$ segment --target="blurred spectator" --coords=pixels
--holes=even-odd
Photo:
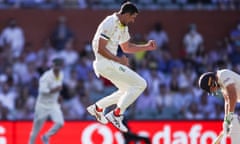
[[[104,90],[103,82],[102,81],[97,79],[97,78],[93,72],[89,72],[91,73],[88,73],[87,78],[88,76],[88,80],[86,81],[85,82],[85,86],[86,90],[90,92],[91,93],[95,92],[98,93],[102,93]]]
[[[37,95],[34,95],[34,96],[29,93],[29,90],[27,86],[23,86],[23,88],[22,86],[20,90],[19,88],[19,97],[17,97],[15,101],[15,105],[16,109],[14,111],[14,117],[16,120],[20,120],[24,119],[25,120],[29,120],[33,119],[33,115],[35,102],[36,98]]]
[[[167,79],[161,71],[158,71],[157,67],[157,63],[155,62],[151,62],[149,65],[149,75],[146,77],[145,78],[148,84],[149,89],[151,89],[151,93],[154,95],[157,95],[159,92],[159,84],[164,83],[166,83]]]
[[[214,111],[210,113],[209,118],[209,119],[216,120],[224,119],[224,114],[225,116],[223,109],[224,109],[223,106],[224,108],[223,104],[218,103],[214,103],[213,107],[214,105]]]
[[[37,76],[32,78],[30,82],[28,88],[27,86],[28,90],[28,96],[30,97],[32,97],[36,98],[38,94],[38,80],[40,76],[39,74],[37,78]]]
[[[28,63],[34,62],[34,64],[37,60],[37,53],[32,44],[32,43],[29,42],[25,44],[25,49],[23,53],[21,53],[25,55],[25,62]]]
[[[52,44],[54,48],[58,51],[60,51],[64,49],[66,45],[66,43],[70,40],[74,38],[72,30],[68,27],[67,22],[67,20],[65,16],[62,16],[58,17],[58,18],[56,26],[53,31],[50,38]]]
[[[184,116],[187,111],[188,108],[192,102],[192,101],[194,98],[194,96],[192,94],[192,90],[190,88],[190,84],[185,76],[183,72],[181,72],[179,78],[177,80],[178,86],[178,90],[179,88],[178,92],[174,93],[174,106],[178,109],[179,113],[178,117],[179,116],[182,119],[186,118]]]
[[[202,50],[200,49],[204,49],[203,44],[203,38],[201,34],[197,31],[197,27],[196,24],[190,24],[189,27],[188,32],[184,35],[183,42],[184,47],[186,55],[187,58],[194,59],[196,57],[197,51]]]
[[[159,107],[156,109],[160,110],[161,113],[161,109],[164,107],[173,107],[174,105],[174,99],[173,95],[171,95],[166,84],[159,84],[159,94],[157,95],[156,96],[157,107]]]
[[[3,104],[0,100],[0,120],[10,120],[11,118],[11,114],[10,116],[9,111],[7,107],[3,106]]]
[[[88,76],[87,78],[89,72],[92,72],[92,68],[89,64],[88,66],[88,60],[86,56],[82,57],[82,58],[78,60],[78,62],[76,66],[76,68],[78,75],[78,79],[81,80],[87,81],[88,80]]]
[[[209,117],[211,113],[215,113],[214,101],[213,100],[211,97],[209,97],[207,93],[202,93],[202,95],[198,98],[196,98],[195,103],[196,101],[195,105],[198,107],[199,111],[203,117],[201,118],[204,119],[209,119]]]
[[[12,18],[8,21],[8,25],[3,29],[1,34],[0,37],[0,46],[3,47],[6,45],[9,45],[9,49],[5,49],[4,51],[10,51],[10,57],[19,57],[21,54],[24,48],[25,40],[24,31],[17,23],[16,19]]]
[[[65,65],[67,68],[71,67],[75,64],[76,64],[79,58],[79,55],[77,51],[76,50],[75,48],[74,50],[73,42],[70,38],[68,41],[66,41],[64,48],[59,54],[64,60],[65,61]]]
[[[83,97],[89,97],[85,94],[83,93],[79,93],[75,92],[77,93],[71,93],[74,94],[71,99],[64,103],[63,108],[64,106],[66,110],[67,108],[68,114],[66,118],[67,119],[75,120],[80,119],[84,119],[86,115],[86,108],[84,104],[84,100],[81,100],[85,98]]]
[[[74,120],[79,119],[87,119],[86,107],[90,104],[90,97],[88,92],[85,88],[84,83],[84,81],[78,80],[76,84],[75,89],[74,89],[69,92],[69,98],[64,100],[63,105],[66,117],[66,119],[70,119]]]
[[[171,119],[176,118],[178,110],[176,108],[174,104],[175,98],[174,99],[174,94],[171,94],[169,90],[169,89],[166,84],[160,84],[159,87],[159,93],[156,97],[157,109],[158,113],[157,116],[157,120],[158,118],[161,119]]]
[[[1,79],[0,83],[3,82],[3,83],[7,82],[9,85],[14,86],[18,85],[20,82],[20,76],[16,73],[14,72],[12,67],[10,66],[6,66],[3,72],[3,73],[0,74]]]
[[[239,46],[235,46],[234,50],[233,51],[229,56],[230,61],[232,65],[239,65],[240,63],[240,44]]]
[[[138,119],[152,119],[156,116],[157,110],[156,104],[157,104],[155,99],[155,95],[153,95],[153,94],[149,88],[146,88],[142,95],[138,98],[136,102],[135,113],[135,118]]]
[[[77,72],[73,67],[70,71],[69,76],[64,78],[64,83],[68,86],[70,93],[73,93],[75,91],[78,81],[78,73]]]
[[[204,118],[204,115],[200,112],[200,108],[198,106],[196,102],[192,102],[186,110],[185,117],[189,120],[200,120]]]
[[[88,7],[87,2],[89,0],[78,0],[78,6],[80,9],[84,9]]]
[[[219,9],[224,10],[233,10],[237,8],[239,6],[238,1],[239,0],[211,0],[212,4],[217,5]]]
[[[236,25],[236,26],[232,31],[231,29],[230,36],[230,40],[232,41],[233,45],[239,47],[240,45],[240,19]]]
[[[194,68],[194,63],[189,62],[185,62],[185,67],[184,65],[183,74],[182,72],[179,76],[180,80],[179,79],[180,84],[181,82],[186,80],[188,82],[188,86],[190,87],[194,85],[195,80],[198,79],[196,72]]]
[[[18,81],[22,84],[27,84],[28,80],[29,82],[29,77],[27,77],[25,76],[29,74],[27,62],[26,64],[25,59],[25,55],[21,55],[20,57],[15,59],[13,66],[13,72],[17,74],[18,75],[20,79],[19,80],[21,81]]]
[[[171,92],[173,93],[177,93],[179,90],[180,89],[179,84],[178,77],[181,70],[177,67],[174,67],[171,71],[170,75],[171,75],[169,83],[169,87]]]
[[[51,44],[50,39],[46,39],[43,43],[43,44],[38,50],[36,53],[37,53],[37,57],[38,61],[36,63],[37,67],[38,66],[44,63],[44,61],[51,61],[49,60],[52,56],[56,55],[55,47],[54,49]]]
[[[167,48],[168,46],[169,39],[168,38],[167,32],[164,30],[162,25],[161,22],[157,22],[156,24],[155,22],[154,28],[148,33],[147,38],[148,40],[152,39],[156,41],[157,46],[161,49],[163,48]]]
[[[4,83],[0,92],[0,102],[2,106],[2,107],[6,107],[3,109],[7,110],[3,112],[8,112],[7,114],[7,118],[9,119],[13,119],[13,116],[12,118],[11,113],[15,110],[15,101],[18,96],[17,92],[16,91],[12,91],[11,87],[6,83]],[[10,115],[11,117],[9,117]]]

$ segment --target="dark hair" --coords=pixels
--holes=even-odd
[[[120,14],[130,13],[131,15],[135,13],[139,13],[139,12],[136,6],[132,3],[128,1],[126,2],[121,5]]]

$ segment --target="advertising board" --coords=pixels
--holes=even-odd
[[[151,143],[154,144],[211,144],[220,132],[222,128],[222,121],[129,121],[128,124],[130,128],[131,132],[141,135],[144,135],[150,137]],[[66,121],[63,128],[55,135],[51,139],[51,144],[124,144],[124,139],[122,133],[110,124],[104,125],[98,123],[94,121]],[[30,132],[32,126],[32,122],[28,121],[2,122],[0,120],[0,144],[28,144],[28,140]],[[41,144],[40,136],[51,127],[52,123],[48,121],[44,126],[37,138],[36,144]],[[225,137],[222,141],[222,144],[230,144],[230,139]],[[143,144],[143,142],[139,142],[139,144]]]

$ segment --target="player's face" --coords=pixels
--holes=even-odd
[[[211,82],[210,91],[211,93],[215,93],[219,88],[219,87],[216,81],[215,80]]]
[[[214,93],[218,90],[218,86],[211,86],[210,88],[210,92],[213,93]]]
[[[129,13],[127,13],[126,16],[125,23],[123,24],[128,25],[130,23],[134,23],[137,16],[137,13],[132,14],[132,15]]]
[[[63,65],[56,65],[56,64],[53,66],[54,70],[59,71],[63,68]]]

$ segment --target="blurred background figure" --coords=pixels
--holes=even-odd
[[[197,52],[203,49],[204,49],[204,44],[203,46],[204,41],[202,35],[198,32],[197,27],[197,25],[193,23],[194,24],[190,24],[188,28],[188,32],[184,35],[183,42],[183,44],[185,52],[187,58],[194,59],[196,56]]]
[[[158,23],[155,23],[153,28],[150,31],[147,36],[147,40],[148,40],[152,39],[156,41],[158,48],[162,49],[167,48],[168,48],[168,44],[169,40],[167,33],[164,29],[161,22],[156,22]]]
[[[232,41],[233,45],[239,47],[240,45],[240,20],[239,20],[236,25],[233,29],[232,31],[231,29],[230,36],[230,40]]]
[[[64,49],[66,45],[67,42],[71,40],[73,40],[74,36],[74,35],[71,29],[67,24],[67,18],[64,16],[59,16],[57,20],[56,26],[55,26],[51,35],[50,38],[52,46],[56,49],[54,50],[60,51]]]
[[[17,20],[14,18],[10,18],[6,27],[4,28],[3,29],[0,36],[0,46],[3,47],[4,51],[9,51],[10,57],[19,57],[21,55],[24,48],[25,42],[24,30],[17,24]]]

